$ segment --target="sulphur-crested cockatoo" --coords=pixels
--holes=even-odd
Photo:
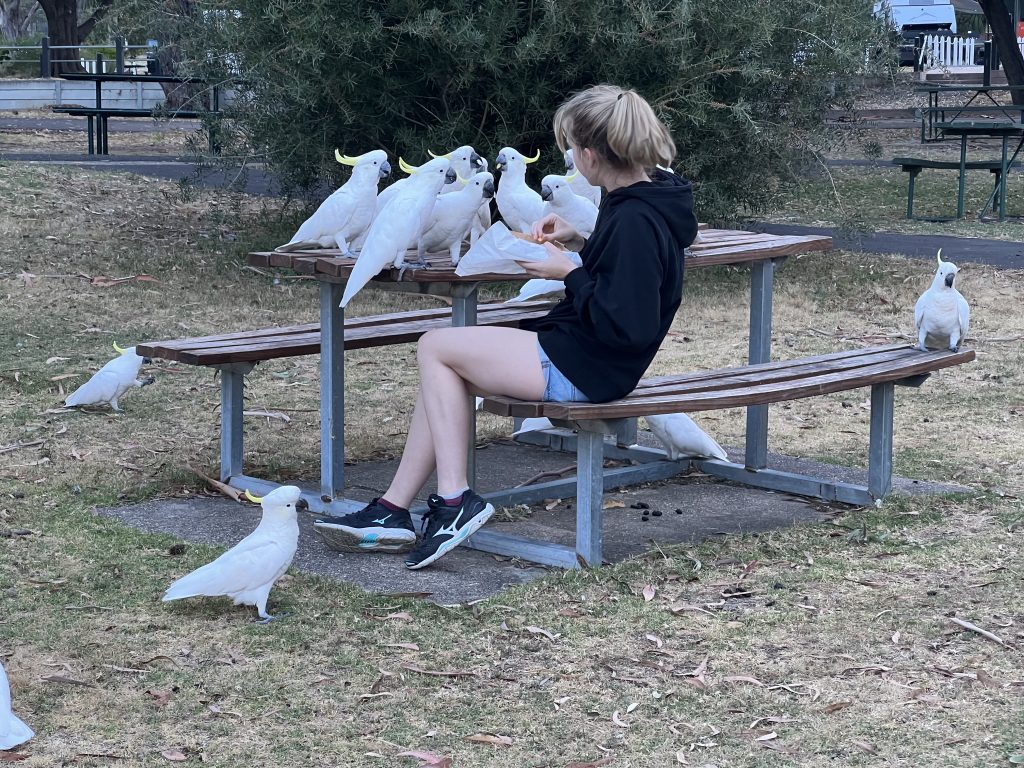
[[[85,406],[107,404],[115,411],[120,411],[118,399],[131,389],[145,386],[154,382],[153,376],[138,381],[139,371],[142,365],[151,363],[150,359],[137,355],[134,346],[123,350],[115,342],[114,349],[119,352],[119,356],[108,362],[87,381],[72,393],[65,401],[65,407]]]
[[[565,285],[563,281],[535,278],[524,283],[516,297],[509,299],[504,303],[518,303],[548,297],[565,297]],[[578,266],[582,266],[582,260],[578,253],[566,250],[565,255]]]
[[[34,735],[33,730],[12,713],[11,697],[8,679],[2,663],[0,663],[0,749],[8,750],[31,739]]]
[[[338,247],[346,256],[354,256],[349,244],[364,232],[369,225],[374,214],[379,180],[388,176],[391,170],[384,150],[374,150],[357,157],[342,156],[336,149],[335,156],[338,162],[353,167],[349,180],[323,201],[317,210],[302,224],[288,243],[278,247],[278,251],[294,251],[308,249]]]
[[[441,194],[448,194],[459,191],[465,187],[471,177],[477,173],[486,170],[484,160],[470,145],[464,145],[443,155],[451,162],[451,166],[457,175],[456,183],[442,187]],[[428,150],[429,155],[433,158],[442,156]]]
[[[430,223],[422,235],[417,247],[418,252],[423,253],[445,250],[449,251],[452,265],[456,267],[459,261],[462,241],[469,233],[477,217],[481,201],[488,201],[494,194],[493,176],[486,171],[476,174],[468,180],[462,190],[438,196],[430,216]]]
[[[548,175],[542,180],[541,197],[545,204],[543,214],[555,213],[573,227],[583,238],[589,238],[594,229],[599,209],[588,199],[573,192],[566,177],[555,175]]]
[[[266,611],[268,596],[275,581],[284,574],[291,563],[297,549],[299,530],[296,511],[309,507],[300,497],[300,488],[293,486],[281,486],[259,499],[246,492],[247,498],[262,505],[262,518],[256,529],[237,544],[212,562],[188,574],[170,585],[163,597],[163,602],[198,596],[226,596],[232,598],[235,605],[255,605],[262,623],[266,623],[273,619]]]
[[[553,428],[553,425],[549,419],[545,417],[532,417],[528,418],[524,418],[518,429],[513,432],[511,436],[514,438],[520,435],[531,432]]]
[[[955,263],[941,260],[941,248],[937,254],[938,267],[930,287],[919,298],[915,307],[915,326],[918,336],[917,348],[922,350],[947,348],[955,351],[966,336],[969,327],[970,309],[967,302],[954,286],[954,281],[959,270]]]
[[[564,159],[567,171],[565,175],[569,179],[570,185],[575,193],[590,200],[596,207],[600,207],[601,195],[601,188],[590,183],[576,168],[573,156],[572,148],[565,150]]]
[[[728,459],[726,452],[716,441],[699,427],[688,415],[681,413],[662,415],[654,415],[645,417],[648,424],[654,434],[662,443],[670,460],[686,457],[706,457],[724,460]]]
[[[407,250],[418,246],[422,234],[429,224],[431,214],[441,188],[447,183],[453,183],[457,177],[446,158],[438,157],[416,168],[409,166],[400,158],[400,164],[403,170],[410,174],[399,193],[394,195],[374,220],[345,287],[340,306],[345,307],[352,297],[376,275],[388,266],[404,269]],[[418,251],[418,258],[422,264],[423,253]]]
[[[525,178],[527,165],[537,161],[540,156],[539,150],[533,158],[526,158],[511,147],[505,147],[498,154],[495,161],[495,169],[501,172],[496,195],[498,210],[507,227],[512,230],[529,234],[534,223],[543,216],[544,204],[539,194],[527,186]]]

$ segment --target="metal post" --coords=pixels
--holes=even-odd
[[[907,208],[907,213],[906,217],[908,220],[913,218],[913,200],[915,191],[916,169],[911,168],[909,172],[908,199]]]
[[[958,193],[957,212],[956,217],[959,221],[964,215],[965,200],[964,202],[965,186],[966,162],[966,156],[967,134],[965,133],[961,135],[961,146],[959,172]]]
[[[1001,173],[998,182],[999,196],[998,194],[999,216],[999,222],[1005,221],[1007,176],[1008,172],[1007,155],[1009,134],[1004,133],[1002,137],[1001,166]]]
[[[115,72],[118,74],[124,74],[124,58],[125,42],[123,38],[119,38],[115,40]]]
[[[775,259],[768,261],[757,262],[752,265],[751,277],[750,329],[748,361],[751,365],[770,361],[771,350],[772,296]],[[746,468],[761,469],[767,465],[768,405],[747,406],[745,462]]]
[[[891,490],[892,464],[894,393],[894,382],[873,385],[871,391],[871,401],[868,470],[869,478],[868,487],[869,493],[873,499],[881,499]]]
[[[94,149],[94,115],[87,115],[87,124],[88,146],[88,154],[91,155],[95,154]]]
[[[321,335],[320,369],[321,401],[320,411],[321,431],[321,494],[331,499],[342,498],[344,486],[344,311],[339,306],[343,292],[343,284],[320,282],[320,313]]]
[[[221,376],[220,480],[226,482],[233,476],[243,474],[243,422],[244,400],[243,388],[245,368],[239,368],[232,365],[220,366]]]
[[[49,36],[42,36],[40,43],[40,78],[50,78],[52,73],[51,71],[50,50]]]
[[[102,53],[97,53],[96,56],[95,72],[98,76],[104,74],[104,59]]]
[[[577,555],[589,565],[599,568],[602,563],[602,504],[604,483],[603,478],[603,457],[604,437],[602,433],[579,429],[577,440],[577,490],[576,549]]]
[[[994,52],[993,42],[990,40],[984,41],[983,50],[984,59],[983,72],[983,86],[987,87],[991,86],[992,61]]]
[[[454,284],[452,288],[452,327],[462,327],[476,325],[477,319],[477,309],[478,283]],[[469,421],[467,438],[468,442],[467,457],[467,480],[471,488],[475,485],[475,454],[476,420],[475,400],[471,396],[468,401]]]

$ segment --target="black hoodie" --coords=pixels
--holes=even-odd
[[[539,342],[556,367],[594,403],[619,399],[633,390],[657,352],[670,327],[681,301],[684,268],[683,249],[695,239],[697,231],[690,183],[671,173],[656,171],[651,182],[641,182],[611,191],[602,203],[594,231],[579,254],[584,265],[565,276],[566,296],[545,317],[523,324],[523,329],[537,331]]]

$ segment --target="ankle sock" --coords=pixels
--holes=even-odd
[[[408,513],[407,509],[399,506],[381,497],[378,501],[379,504],[387,509],[392,512],[397,513]]]
[[[442,497],[444,500],[446,506],[455,507],[460,506],[463,500],[465,493],[470,490],[468,486],[459,491],[455,494],[447,495]]]

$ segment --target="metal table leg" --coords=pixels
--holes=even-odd
[[[221,374],[220,472],[221,481],[227,482],[231,477],[241,475],[243,470],[243,446],[244,376],[254,368],[252,363],[219,366]]]
[[[344,311],[339,306],[343,292],[343,284],[320,282],[320,313],[321,335],[320,372],[321,401],[320,408],[321,436],[321,494],[331,499],[342,498],[344,486]]]
[[[772,299],[775,259],[768,261],[753,263],[751,271],[750,323],[748,357],[749,364],[756,364],[769,361],[771,349]],[[768,405],[760,405],[747,407],[746,428],[745,464],[747,468],[760,469],[767,465]]]
[[[94,117],[88,114],[87,119],[88,149],[88,154],[91,155],[95,154],[94,149],[94,127],[93,123]]]
[[[956,219],[962,219],[964,215],[965,176],[966,170],[966,153],[967,133],[961,135],[961,146],[959,171],[958,192],[957,210]]]
[[[1006,205],[1006,192],[1008,167],[1007,160],[1008,140],[1009,136],[1005,133],[1002,137],[1001,154],[1001,173],[999,181],[999,222],[1005,221]]]
[[[462,327],[476,325],[477,321],[477,315],[478,283],[453,284],[451,293],[452,299],[452,327]],[[471,488],[475,485],[475,450],[476,428],[476,413],[474,396],[468,399],[469,417],[467,471],[467,479]]]

